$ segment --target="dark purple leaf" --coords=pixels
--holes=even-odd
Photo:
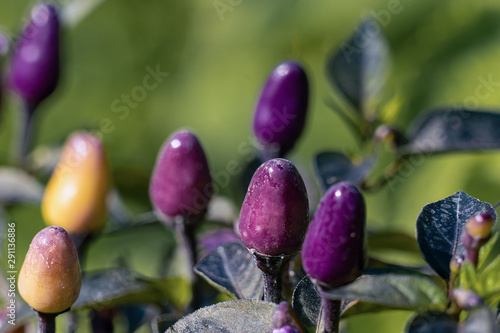
[[[416,314],[408,323],[405,329],[405,333],[458,333],[458,327],[457,323],[453,320],[451,316],[443,312],[435,311],[424,311]]]
[[[355,281],[344,286],[327,290],[324,294],[331,299],[340,299],[347,298],[372,303],[408,309],[414,309],[425,306],[431,307],[445,307],[447,303],[445,292],[430,276],[425,275],[409,270],[397,268],[382,268],[378,269],[369,269],[360,277]]]
[[[408,136],[408,143],[400,148],[400,154],[428,154],[458,151],[467,151],[500,149],[500,113],[481,111],[475,111],[464,109],[450,109],[443,109],[431,110],[415,120],[411,130]]]
[[[234,298],[247,299],[261,299],[263,290],[262,274],[255,264],[251,254],[245,246],[240,242],[236,242],[223,245],[219,247],[199,262],[194,268],[195,272],[207,280],[212,285],[220,291]]]
[[[314,161],[317,174],[321,182],[321,184],[324,190],[328,189],[332,185],[341,181],[347,181],[355,185],[359,185],[365,178],[374,165],[375,161],[374,157],[368,157],[358,165],[352,163],[352,161],[343,154],[338,152],[322,152],[317,154]]]
[[[465,250],[461,242],[462,229],[467,220],[474,215],[488,211],[494,211],[491,205],[469,196],[464,192],[460,191],[442,200],[425,205],[418,217],[416,223],[416,236],[422,255],[429,265],[443,278],[448,279],[450,272],[449,266],[451,258],[455,255],[465,254]],[[496,212],[493,213],[496,220]]]
[[[326,67],[327,77],[331,83],[354,107],[361,114],[365,113],[371,109],[377,101],[379,93],[384,83],[388,64],[387,60],[389,52],[387,44],[379,25],[375,20],[366,20],[358,27],[356,27],[353,35],[348,41],[341,44],[336,52],[328,59]]]

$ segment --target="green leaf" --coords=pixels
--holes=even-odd
[[[380,100],[379,95],[385,81],[388,64],[388,60],[389,52],[388,45],[380,29],[380,25],[373,20],[367,19],[355,31],[354,35],[346,42],[342,43],[337,51],[328,60],[326,66],[327,77],[332,85],[349,101],[360,114],[366,114],[373,111]]]
[[[447,314],[443,312],[435,311],[420,311],[413,316],[408,323],[405,329],[405,333],[458,333],[458,326],[456,322]]]
[[[482,202],[460,191],[442,200],[425,205],[418,217],[416,223],[417,240],[422,254],[427,263],[444,279],[448,279],[450,272],[449,264],[452,257],[456,254],[465,254],[465,250],[461,241],[462,229],[467,220],[474,215],[488,211],[492,211],[496,220],[496,214],[492,206],[488,203]]]
[[[262,274],[255,264],[251,254],[245,246],[240,242],[221,245],[199,262],[194,268],[195,272],[201,276],[217,289],[233,298],[248,299],[261,299],[263,290]]]
[[[326,296],[331,299],[341,299],[346,298],[355,300],[405,309],[416,309],[421,307],[425,307],[433,309],[440,309],[445,307],[447,303],[446,293],[430,276],[424,275],[410,270],[395,268],[382,268],[378,269],[369,269],[360,277],[355,281],[347,285],[337,288],[331,289],[325,292]]]
[[[461,272],[459,276],[460,287],[464,289],[469,289],[474,291],[479,294],[486,304],[495,307],[500,301],[500,285],[498,281],[500,274],[500,238],[498,233],[496,233],[487,244],[484,245],[480,252],[478,268],[476,269],[473,264],[467,261],[462,264]]]
[[[200,332],[223,333],[244,333],[271,332],[273,329],[273,323],[272,316],[277,304],[254,300],[235,300],[224,302],[215,305],[203,308],[181,319],[173,326],[166,331],[166,333],[183,333]]]
[[[420,117],[415,120],[408,138],[408,144],[399,148],[401,154],[430,154],[457,151],[469,151],[493,149],[500,149],[500,141],[500,113],[446,108],[448,109],[439,109],[426,112]]]
[[[479,270],[482,270],[488,267],[491,263],[497,259],[500,254],[500,232],[495,232],[486,244],[482,246],[479,254],[478,267]]]
[[[475,291],[477,293],[481,296],[483,295],[482,288],[478,275],[474,266],[470,261],[465,261],[462,263],[461,270],[459,276],[460,286],[462,289]]]
[[[492,263],[483,270],[479,272],[480,276],[481,285],[483,289],[481,294],[479,294],[483,296],[485,302],[490,305],[497,305],[500,301],[500,286],[499,282],[500,272],[500,254]]]
[[[16,204],[20,203],[31,204],[40,204],[43,195],[44,187],[40,182],[24,171],[20,169],[9,167],[0,167],[0,204]]]
[[[460,325],[462,326],[460,332],[463,333],[498,333],[498,329],[495,317],[491,309],[486,306],[481,307],[477,308],[470,311],[465,321]]]
[[[343,180],[351,182],[352,184],[359,185],[365,178],[374,165],[375,161],[374,157],[369,157],[360,163],[359,165],[353,164],[351,160],[343,154],[338,152],[322,152],[317,154],[314,161],[316,172],[321,182],[324,191],[332,185]]]

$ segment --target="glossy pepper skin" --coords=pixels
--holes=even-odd
[[[14,48],[8,79],[8,85],[15,92],[34,110],[39,103],[51,94],[55,90],[59,78],[60,64],[60,25],[57,11],[53,5],[43,3],[36,6],[32,12],[31,19],[20,35],[19,41]]]
[[[307,192],[302,177],[294,165],[288,160],[277,158],[265,162],[257,169],[252,178],[240,212],[239,228],[242,241],[248,249],[254,249],[263,255],[274,256],[294,254],[300,250],[309,222],[309,209]]]
[[[211,177],[207,160],[204,152],[198,140],[194,134],[188,131],[178,131],[168,138],[159,155],[153,173],[150,184],[150,199],[157,212],[168,217],[182,216],[191,220],[195,220],[204,215],[213,193],[213,189]]]
[[[81,274],[79,261],[76,249],[70,237],[63,228],[55,226],[50,226],[40,231],[33,239],[20,272],[18,283],[19,291],[24,300],[34,309],[43,313],[59,313],[64,311],[71,307],[78,297],[81,285]]]
[[[277,148],[280,152],[281,156],[291,149],[302,133],[305,124],[309,95],[309,90],[307,77],[305,71],[298,63],[292,62],[284,62],[277,67],[271,74],[261,92],[254,115],[253,127],[254,133],[259,142],[265,147],[272,148]]]
[[[309,276],[321,285],[331,287],[343,285],[353,281],[361,274],[364,264],[365,246],[364,242],[365,222],[365,203],[362,195],[356,187],[346,182],[340,182],[330,187],[321,200],[307,232],[302,249],[302,261],[304,269]]]
[[[58,164],[47,185],[42,201],[42,215],[47,225],[56,225],[62,227],[70,234],[78,234],[95,233],[103,227],[107,211],[106,206],[107,195],[110,185],[109,168],[106,159],[105,149],[101,141],[91,134],[80,132],[72,135],[65,144]]]

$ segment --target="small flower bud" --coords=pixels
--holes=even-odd
[[[466,223],[465,227],[469,235],[475,238],[477,237],[483,239],[488,239],[491,234],[492,228],[495,222],[495,216],[490,212],[486,212],[484,213],[478,214],[471,217]]]
[[[460,309],[469,310],[474,308],[483,304],[483,300],[480,298],[478,294],[474,292],[469,290],[459,289],[454,289],[452,293],[452,297],[455,302]]]
[[[44,229],[37,234],[32,241],[24,262],[20,272],[18,284],[20,294],[27,303],[35,310],[44,313],[59,313],[69,309],[78,297],[81,285],[81,274],[79,261],[76,249],[70,237],[62,227],[52,226]]]
[[[58,164],[47,185],[42,202],[42,214],[47,225],[56,225],[62,227],[72,235],[79,234],[94,233],[100,230],[105,222],[107,193],[110,186],[109,171],[104,147],[101,141],[90,134],[81,132],[72,135],[65,144]]]
[[[340,182],[330,187],[323,197],[310,225],[305,238],[302,250],[302,260],[304,269],[309,276],[321,285],[332,287],[343,285],[353,281],[362,273],[365,257],[365,245],[364,241],[365,225],[365,203],[362,195],[356,187],[346,182]]]
[[[276,308],[274,311],[273,315],[273,319],[274,327],[279,328],[292,323],[292,320],[291,311],[293,311],[290,304],[286,301],[282,301]]]
[[[240,212],[239,228],[242,241],[248,249],[254,249],[263,255],[274,256],[294,254],[300,250],[309,222],[309,210],[307,192],[303,180],[295,166],[288,160],[278,158],[270,160],[264,163],[257,169],[252,178]]]
[[[31,19],[21,34],[17,44],[14,49],[8,80],[10,88],[14,91],[34,109],[39,103],[47,97],[55,90],[59,77],[59,68],[60,64],[59,53],[59,32],[60,26],[57,12],[53,5],[49,4],[40,4],[33,9]]]
[[[290,304],[286,301],[282,301],[276,308],[273,314],[273,318],[274,328],[273,333],[300,333],[299,329],[295,326],[294,321],[294,311]]]
[[[462,265],[462,264],[465,259],[463,255],[455,255],[450,262],[450,271],[455,274],[461,273],[460,272]]]
[[[157,212],[161,215],[171,218],[177,216],[181,216],[190,220],[196,220],[203,216],[207,210],[207,207],[213,193],[213,187],[207,160],[203,150],[196,136],[190,132],[186,131],[179,131],[170,136],[164,145],[158,157],[154,171],[151,179],[150,188],[150,195],[151,201]]]
[[[253,125],[254,133],[259,142],[267,149],[280,151],[280,157],[292,148],[299,137],[304,127],[308,102],[309,89],[307,77],[302,67],[298,64],[294,62],[284,62],[277,67],[271,74],[266,83],[261,93],[255,112]]]
[[[402,145],[403,141],[403,137],[401,133],[397,130],[388,125],[384,124],[378,126],[374,134],[374,141],[378,143],[381,142],[385,142],[396,148],[401,145]]]

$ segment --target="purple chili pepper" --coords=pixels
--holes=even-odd
[[[265,150],[276,152],[274,157],[282,156],[292,148],[300,136],[304,127],[308,102],[309,89],[307,77],[305,71],[298,63],[292,62],[284,62],[277,67],[271,74],[262,90],[256,109],[254,117],[253,126],[254,134]]]

